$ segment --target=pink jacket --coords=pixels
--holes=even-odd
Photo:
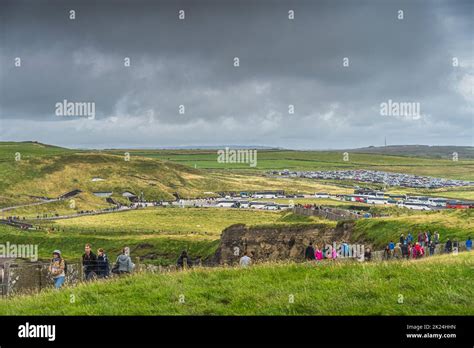
[[[318,250],[315,252],[315,256],[317,260],[321,260],[323,258],[322,251]]]

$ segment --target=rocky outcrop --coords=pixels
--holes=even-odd
[[[212,261],[218,264],[236,264],[245,252],[249,253],[253,260],[281,260],[290,259],[295,260],[304,258],[304,250],[310,242],[319,245],[331,244],[335,241],[349,240],[353,226],[353,222],[340,222],[334,229],[323,224],[318,224],[283,226],[259,227],[248,227],[242,224],[233,225],[225,229],[222,234],[220,244]]]

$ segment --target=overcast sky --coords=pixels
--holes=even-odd
[[[474,1],[442,0],[385,1],[381,0],[279,1],[264,0],[230,1],[86,1],[0,0],[0,140],[34,140],[68,147],[113,148],[240,144],[274,146],[301,149],[350,148],[383,144],[385,136],[389,144],[473,145],[474,67],[473,29]],[[77,116],[56,116],[55,104],[64,100],[95,103],[95,119]],[[382,116],[379,105],[388,101],[420,103],[420,117]],[[70,9],[76,10],[76,20],[69,20]],[[124,57],[130,57],[131,67],[124,67]],[[185,10],[185,20],[179,20],[177,12]],[[295,19],[288,19],[288,10],[294,10]],[[240,67],[234,67],[234,56],[240,59]],[[343,57],[349,58],[349,67],[343,67]],[[21,58],[21,67],[14,66],[16,57]],[[185,114],[179,114],[179,105],[185,105]],[[289,104],[294,105],[294,114],[289,114]],[[403,20],[398,19],[399,10],[403,10]]]

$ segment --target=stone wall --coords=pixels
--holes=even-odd
[[[362,217],[362,215],[350,211],[346,209],[331,208],[327,207],[319,206],[313,206],[310,208],[306,208],[302,206],[295,206],[293,209],[293,213],[300,215],[313,216],[318,216],[330,220],[336,221],[347,220],[351,220],[358,219]]]
[[[317,225],[308,225],[264,227],[247,227],[242,224],[233,225],[224,230],[221,236],[220,244],[212,261],[218,264],[233,264],[237,263],[244,252],[248,252],[252,259],[256,261],[262,260],[266,261],[292,259],[296,260],[304,258],[304,252],[309,243],[320,245],[331,244],[335,241],[350,240],[350,235],[353,226],[353,222],[340,222],[335,229],[323,224]]]
[[[5,295],[9,295],[27,291],[32,292],[37,292],[44,288],[51,287],[53,286],[53,280],[48,271],[49,263],[36,262],[34,263],[18,261],[19,262],[8,262],[1,265],[2,271],[1,269],[3,289],[2,294]],[[78,263],[74,264],[68,263],[65,284],[75,284],[81,280],[82,276],[81,265]]]
[[[54,283],[53,279],[48,271],[49,263],[45,262],[37,262],[33,263],[20,260],[9,260],[4,262],[0,262],[0,296],[4,295],[13,295],[26,292],[38,292],[45,288],[52,288]],[[84,280],[81,263],[72,263],[68,262],[65,283],[65,285],[74,285]],[[138,263],[138,260],[134,260],[135,264],[134,272],[164,273],[169,272],[176,271],[176,266],[172,265],[167,267],[158,266],[147,264]],[[199,267],[199,264],[194,265]],[[110,276],[114,276],[112,273]]]

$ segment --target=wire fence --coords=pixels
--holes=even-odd
[[[0,284],[1,296],[5,296],[23,293],[36,293],[54,286],[54,280],[49,270],[50,262],[40,262],[31,263],[12,260],[13,261],[6,261],[0,264]],[[113,273],[109,264],[109,271],[105,276],[98,270],[97,266],[90,268],[85,268],[81,260],[76,262],[67,262],[67,270],[65,273],[65,285],[73,285],[84,282],[91,281],[97,281],[118,277],[125,273]],[[164,266],[141,263],[139,258],[135,258],[133,263],[134,267],[131,273],[167,273],[174,272],[180,269],[189,267],[186,260],[182,268],[175,265]],[[203,267],[200,258],[189,263],[196,267]]]

